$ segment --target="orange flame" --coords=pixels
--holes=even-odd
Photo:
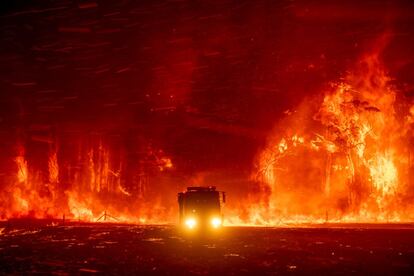
[[[70,174],[74,182],[65,187],[60,179],[60,173],[62,169],[58,162],[59,153],[55,150],[51,150],[47,162],[47,178],[43,179],[41,173],[34,170],[30,167],[30,163],[26,160],[24,146],[19,147],[19,153],[14,159],[16,166],[16,181],[8,187],[9,191],[3,190],[1,196],[4,204],[0,205],[1,219],[6,219],[14,217],[53,218],[62,218],[93,222],[98,221],[117,222],[152,223],[165,222],[167,218],[174,217],[170,210],[165,209],[161,203],[154,200],[149,204],[143,203],[142,198],[136,197],[122,185],[121,180],[122,163],[111,164],[110,151],[100,142],[97,147],[89,149],[84,156],[79,156],[79,161],[85,164],[84,170]],[[157,155],[149,159],[156,160],[154,166],[159,171],[164,171],[172,168],[173,164],[170,158],[164,155],[162,151],[151,151],[147,154]],[[29,171],[33,171],[33,175],[29,175]],[[141,193],[145,189],[141,187]],[[142,174],[146,173],[143,168]],[[141,186],[146,183],[140,182]]]
[[[406,131],[407,125],[413,124],[413,106],[407,108],[402,97],[397,101],[397,91],[390,84],[390,80],[376,54],[364,58],[355,71],[342,82],[334,84],[324,95],[318,107],[317,101],[303,103],[295,114],[281,123],[287,133],[281,138],[277,133],[271,137],[267,146],[258,156],[257,169],[254,175],[257,184],[266,195],[255,202],[249,210],[250,215],[244,223],[253,224],[275,224],[286,222],[322,222],[326,221],[345,222],[353,221],[366,222],[395,221],[412,221],[413,217],[409,215],[413,205],[399,203],[405,200],[406,188],[413,184],[407,173],[413,169],[408,156],[412,154],[409,142],[413,134]],[[396,108],[405,114],[397,114]]]

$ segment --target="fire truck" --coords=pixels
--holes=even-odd
[[[182,227],[192,231],[199,230],[218,229],[222,227],[223,221],[223,215],[222,210],[226,199],[225,192],[217,191],[215,186],[210,186],[206,187],[188,187],[187,191],[178,193],[179,215],[179,222]]]

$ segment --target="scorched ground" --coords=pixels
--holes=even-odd
[[[178,274],[253,275],[264,274],[268,275],[293,273],[319,275],[323,274],[346,275],[354,274],[365,275],[379,274],[410,275],[414,272],[414,227],[410,225],[350,225],[346,227],[339,225],[334,225],[323,227],[287,228],[266,228],[242,227],[228,228],[220,236],[199,238],[185,238],[171,226],[145,226],[102,224],[74,224],[66,226],[38,226],[26,227],[2,224],[0,239],[0,272],[5,273],[52,273],[64,274],[68,273],[143,274]]]

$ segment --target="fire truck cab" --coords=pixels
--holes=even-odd
[[[223,221],[223,215],[222,211],[225,200],[225,192],[217,191],[215,186],[209,186],[207,187],[188,187],[187,191],[178,193],[179,215],[179,222],[182,227],[191,230],[197,230],[217,229],[222,227]]]

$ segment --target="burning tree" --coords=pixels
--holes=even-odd
[[[254,212],[260,214],[262,222],[271,223],[281,219],[287,221],[322,221],[330,219],[336,221],[393,221],[410,220],[409,211],[412,206],[402,203],[406,199],[407,189],[413,185],[408,174],[411,169],[410,159],[412,132],[407,129],[412,125],[413,107],[408,104],[408,100],[398,93],[378,58],[377,54],[365,56],[354,71],[340,82],[332,84],[322,97],[303,103],[295,113],[282,122],[278,129],[284,134],[281,138],[279,132],[271,137],[267,146],[258,157],[257,170],[254,176],[262,190],[269,191]],[[272,212],[262,209],[264,200]]]
[[[143,138],[132,141],[131,145],[123,145],[122,140],[112,141],[108,135],[98,135],[94,134],[77,137],[63,133],[57,133],[50,127],[42,127],[43,139],[33,139],[33,132],[23,136],[21,131],[13,160],[15,169],[0,194],[2,201],[0,208],[0,219],[6,219],[16,217],[57,218],[78,219],[88,221],[94,221],[105,212],[122,221],[142,222],[148,220],[155,212],[157,217],[151,217],[155,220],[165,219],[168,214],[157,209],[157,203],[152,197],[150,203],[144,199],[151,184],[151,179],[173,167],[172,161],[161,149],[157,148]],[[137,134],[129,135],[136,138]]]

